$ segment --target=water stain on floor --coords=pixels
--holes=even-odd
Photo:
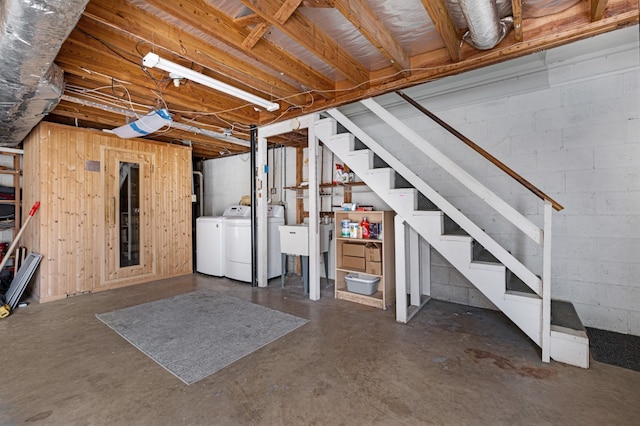
[[[517,367],[508,359],[499,355],[494,354],[490,352],[472,348],[466,348],[465,353],[473,355],[476,359],[492,359],[494,365],[504,370],[514,371],[518,374],[524,377],[529,377],[537,379],[548,379],[557,376],[557,372],[553,370],[541,368],[524,366],[525,367]]]

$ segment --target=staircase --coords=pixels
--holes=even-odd
[[[572,306],[569,302],[553,301],[545,307],[543,293],[549,301],[550,289],[543,288],[543,280],[532,272],[426,183],[336,109],[327,111],[332,118],[321,119],[314,126],[315,133],[319,140],[347,165],[384,201],[391,207],[402,220],[423,238],[475,286],[531,339],[542,348],[542,359],[547,362],[551,359],[588,369],[589,357],[587,334]],[[543,242],[542,232],[536,228],[529,234]]]

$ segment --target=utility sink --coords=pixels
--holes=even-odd
[[[309,239],[308,232],[309,229],[307,224],[301,224],[297,225],[279,225],[281,252],[286,254],[308,256],[309,252]],[[332,224],[319,224],[320,248],[320,253],[324,253],[329,251],[329,243],[331,238]]]

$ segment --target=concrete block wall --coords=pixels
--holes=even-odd
[[[552,297],[572,301],[586,326],[640,335],[640,86],[639,30],[634,26],[481,70],[408,89],[404,91],[560,203],[566,208],[553,215]],[[537,274],[541,274],[541,249],[420,153],[360,105],[355,104],[342,109],[346,114],[478,224]],[[393,93],[375,99],[493,191],[538,225],[542,226],[542,203],[533,195],[437,126]],[[460,303],[482,305],[487,303],[471,292],[472,287],[435,252],[432,256],[432,296]]]
[[[205,216],[218,216],[222,214],[225,208],[238,204],[243,195],[250,195],[250,189],[251,187],[250,158],[249,154],[241,154],[227,157],[222,157],[218,159],[205,161],[203,169],[204,212]]]

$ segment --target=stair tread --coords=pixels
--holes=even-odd
[[[465,231],[462,229],[461,228],[457,229],[448,230],[442,235],[448,235],[465,236],[469,236],[469,234]]]
[[[567,328],[575,330],[586,331],[586,330],[579,317],[575,308],[571,302],[559,300],[555,300],[551,299],[551,325]]]

